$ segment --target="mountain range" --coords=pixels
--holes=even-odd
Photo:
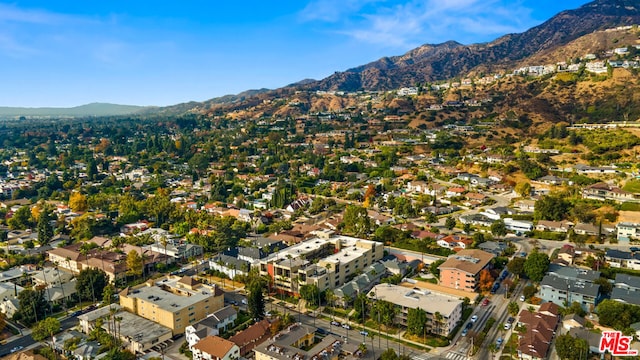
[[[353,91],[366,90],[375,91],[388,90],[442,80],[464,77],[475,74],[511,70],[523,65],[543,64],[566,60],[610,47],[618,40],[603,36],[601,30],[630,25],[640,24],[640,2],[636,0],[595,0],[576,9],[563,11],[541,24],[522,33],[508,34],[488,43],[464,45],[452,40],[439,44],[425,44],[398,56],[385,57],[367,64],[339,72],[320,80],[305,79],[275,90],[263,89],[250,90],[234,95],[227,95],[200,102],[195,101],[164,107],[146,107],[96,103],[70,108],[20,108],[0,107],[0,117],[31,116],[94,116],[140,114],[179,114],[191,111],[209,111],[213,109],[236,110],[256,106],[266,99],[273,99],[291,94],[298,90]]]
[[[640,24],[640,2],[629,0],[596,0],[576,9],[561,12],[545,22],[522,33],[505,35],[489,43],[466,45],[451,41],[436,45],[427,44],[414,49],[401,56],[385,57],[373,62],[341,72],[336,73],[322,80],[304,85],[307,89],[352,91],[361,90],[387,90],[421,83],[448,79],[464,75],[480,68],[485,71],[513,68],[513,64],[535,55],[567,44],[585,35],[604,29],[627,25]]]
[[[76,117],[122,115],[134,114],[143,110],[149,110],[149,107],[129,105],[123,105],[104,103],[91,103],[89,104],[68,108],[46,107],[31,108],[23,107],[0,107],[0,117],[8,118],[9,117],[45,117],[49,116],[66,117]]]

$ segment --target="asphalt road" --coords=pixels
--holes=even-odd
[[[23,350],[37,343],[30,334],[28,334],[23,336],[5,344],[0,347],[0,357],[10,354],[10,350],[17,346],[22,346]],[[78,320],[76,316],[63,319],[60,323],[63,330],[66,330],[78,325]]]

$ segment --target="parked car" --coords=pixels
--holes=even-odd
[[[481,306],[487,306],[490,302],[491,301],[487,298],[486,298],[482,301]]]
[[[500,336],[496,341],[496,347],[499,348],[500,348],[501,344],[502,346],[503,340]]]
[[[525,300],[525,296],[523,295],[521,295],[519,299],[520,301],[524,302]]]
[[[337,327],[341,326],[341,323],[340,323],[336,321],[331,321],[331,325],[335,326],[339,326]]]
[[[470,320],[472,322],[470,323],[475,323],[477,321],[478,317],[477,315],[473,315]]]
[[[14,353],[23,349],[23,346],[19,346],[21,345],[13,347],[10,351],[12,353]]]
[[[507,320],[507,321],[509,324],[513,324],[513,323],[515,320],[515,318],[513,317],[509,317]]]
[[[461,333],[461,336],[464,337],[467,335],[468,331],[467,327],[466,329],[465,327]]]
[[[350,325],[345,323],[346,324],[342,324],[342,326],[343,328],[348,330],[351,329]]]
[[[471,322],[470,322],[464,327],[467,329],[471,329],[473,327],[473,323]]]
[[[511,323],[505,323],[504,326],[504,330],[510,330],[511,328]]]
[[[368,336],[368,332],[364,330],[363,330],[359,332],[361,333],[359,334],[366,336]]]
[[[322,328],[318,328],[317,327],[316,332],[323,335],[329,334],[330,333],[326,330]]]

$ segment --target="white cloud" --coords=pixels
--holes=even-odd
[[[474,41],[479,38],[489,38],[507,33],[523,31],[537,22],[531,18],[531,10],[525,7],[519,2],[506,2],[506,0],[419,0],[378,2],[373,6],[369,6],[373,1],[359,0],[348,0],[341,2],[334,0],[315,0],[306,7],[302,14],[302,18],[307,21],[323,21],[333,23],[336,32],[363,42],[373,43],[391,47],[410,47],[429,42],[440,42],[448,40],[455,40],[463,42]]]

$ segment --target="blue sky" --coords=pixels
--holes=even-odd
[[[551,1],[547,0],[386,0],[208,1],[20,1],[6,2],[0,2],[0,106],[74,106],[92,102],[144,105],[169,105],[192,100],[198,101],[255,88],[276,88],[307,78],[317,79],[387,56],[398,55],[422,44],[454,40],[464,43],[485,42],[507,33],[523,31],[542,22],[562,10],[576,8],[588,1],[582,0]]]

